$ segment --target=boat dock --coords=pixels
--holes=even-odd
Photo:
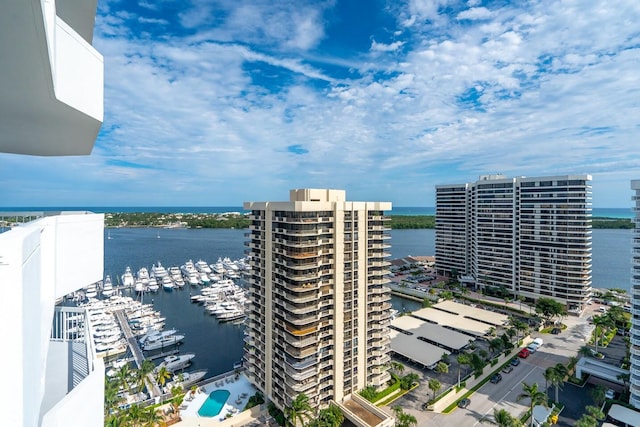
[[[134,360],[138,369],[140,369],[145,358],[139,345],[136,337],[133,333],[126,318],[123,310],[117,310],[113,312],[125,336],[128,345],[133,355]],[[152,397],[161,396],[162,392],[156,382],[151,372],[147,377],[147,386],[151,385],[151,388],[147,387],[150,391]]]
[[[128,345],[133,355],[137,368],[141,368],[144,357],[141,349],[139,345],[136,337],[133,333],[125,317],[123,310],[115,310],[114,313],[116,317],[125,336]]]

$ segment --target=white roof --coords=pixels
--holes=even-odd
[[[396,353],[408,358],[425,366],[429,366],[438,362],[441,358],[443,354],[451,354],[449,351],[431,344],[417,339],[416,335],[407,335],[401,332],[392,329],[390,330],[391,344],[391,349]]]
[[[608,416],[609,416],[628,425],[635,426],[640,426],[640,412],[627,408],[617,404],[613,404],[610,409]]]
[[[410,333],[416,338],[421,337],[425,339],[432,344],[437,344],[449,350],[459,350],[466,346],[472,338],[468,335],[446,328],[441,325],[427,322],[409,315],[405,316],[401,316],[391,321],[390,325],[394,327]]]
[[[491,326],[487,324],[474,320],[466,318],[464,316],[457,314],[453,314],[433,308],[423,308],[412,313],[414,316],[434,322],[444,326],[449,326],[459,331],[476,336],[482,336],[486,334]]]
[[[434,305],[433,307],[438,308],[455,313],[467,318],[489,323],[495,326],[500,326],[505,325],[508,321],[508,316],[506,315],[476,307],[473,307],[452,301],[444,301]]]

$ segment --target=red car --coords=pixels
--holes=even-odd
[[[518,354],[518,356],[521,358],[526,358],[530,355],[530,351],[526,348],[522,348]]]

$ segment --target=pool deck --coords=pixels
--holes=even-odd
[[[205,385],[201,386],[190,401],[191,392],[187,393],[180,411],[182,421],[174,425],[182,427],[205,427],[242,426],[257,421],[262,414],[261,408],[257,407],[243,412],[243,410],[248,401],[249,397],[253,396],[257,391],[241,373],[236,381],[234,372],[227,376]],[[214,417],[202,417],[198,415],[198,411],[211,392],[217,390],[226,390],[230,392],[229,398],[221,410],[219,414]],[[227,414],[231,414],[231,417],[226,418]]]

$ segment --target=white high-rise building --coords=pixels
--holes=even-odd
[[[635,217],[635,227],[633,236],[632,255],[631,289],[632,301],[631,357],[630,396],[630,404],[640,410],[640,305],[640,180],[631,180],[631,188],[635,193],[633,197]]]
[[[507,178],[503,175],[487,175],[472,183],[436,186],[436,268],[443,275],[460,274],[477,286],[501,288],[512,294],[534,299],[541,297],[551,297],[566,304],[569,309],[582,309],[591,295],[591,177],[587,175],[575,175]]]
[[[2,400],[2,426],[99,426],[104,424],[104,366],[92,346],[90,321],[83,310],[55,307],[56,300],[103,278],[103,216],[82,212],[46,216],[0,233],[0,283],[2,290],[0,301],[0,341],[4,344],[0,359],[5,387]],[[90,154],[103,119],[103,57],[91,46],[97,1],[51,0],[6,0],[0,9],[0,57],[2,61],[0,85],[0,152],[44,156]],[[22,191],[19,187],[4,187],[3,192]]]
[[[249,316],[244,361],[249,380],[282,410],[303,392],[315,409],[325,407],[332,401],[345,406],[345,415],[356,413],[350,405],[357,403],[377,422],[371,425],[388,425],[394,422],[385,413],[363,401],[357,392],[369,385],[381,388],[390,377],[386,367],[391,358],[388,354],[390,341],[387,324],[390,319],[390,291],[387,286],[389,237],[384,211],[391,209],[391,204],[384,202],[349,202],[343,190],[301,189],[290,191],[290,200],[285,202],[246,202],[243,207],[252,213],[248,244],[252,270],[250,289],[251,310]]]

